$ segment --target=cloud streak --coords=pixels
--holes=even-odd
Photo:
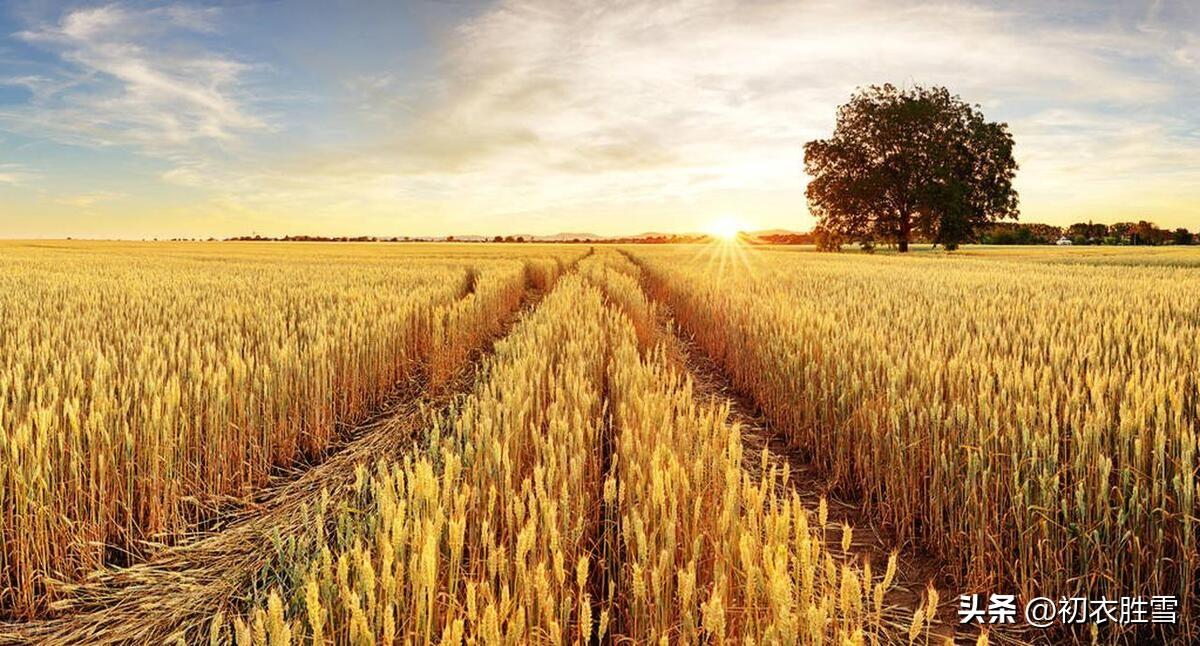
[[[18,32],[16,38],[57,55],[63,63],[56,78],[28,76],[7,81],[28,88],[34,98],[24,109],[0,112],[7,127],[22,132],[34,132],[71,142],[98,145],[133,145],[152,152],[164,152],[201,141],[230,142],[242,133],[263,129],[266,124],[247,109],[247,94],[242,82],[251,66],[208,50],[188,37],[215,32],[216,9],[196,9],[179,6],[138,10],[115,4],[69,11],[56,23]]]
[[[686,230],[729,211],[764,227],[807,228],[801,146],[831,132],[836,108],[859,86],[877,83],[945,85],[1012,127],[1016,140],[1024,219],[1065,223],[1079,219],[1145,217],[1166,225],[1194,225],[1200,197],[1200,90],[1200,20],[1189,2],[1083,3],[895,2],[891,0],[630,0],[622,1],[498,0],[426,44],[437,63],[427,75],[407,75],[404,59],[391,66],[346,60],[336,87],[281,86],[280,77],[305,78],[288,64],[345,41],[296,43],[303,55],[265,63],[237,53],[224,10],[177,5],[146,9],[114,3],[78,9],[22,29],[15,38],[56,58],[55,66],[11,73],[0,84],[29,92],[27,104],[0,108],[0,128],[86,147],[129,147],[162,163],[143,181],[200,196],[197,203],[168,210],[192,231],[203,230],[203,219],[233,223],[252,219],[263,233],[505,233],[520,219],[524,232]],[[63,195],[60,203],[104,192],[97,187]],[[126,200],[90,200],[90,208],[105,209]]]
[[[9,163],[0,163],[0,186],[5,185],[12,187],[17,186],[23,186],[39,178],[39,174],[30,170],[19,164]]]
[[[416,113],[396,112],[395,127],[409,131],[377,158],[408,173],[437,178],[463,190],[522,197],[526,208],[554,209],[637,200],[662,202],[727,190],[781,191],[794,200],[806,181],[800,171],[801,144],[830,130],[835,109],[857,86],[877,82],[946,84],[969,100],[982,103],[989,116],[1010,121],[1017,134],[1019,153],[1027,168],[1021,183],[1038,217],[1053,217],[1042,175],[1056,182],[1110,182],[1183,168],[1194,178],[1196,166],[1183,161],[1197,146],[1178,133],[1186,127],[1154,111],[1180,99],[1180,79],[1197,77],[1188,66],[1191,36],[1146,38],[1145,29],[1167,29],[1147,15],[1129,28],[1039,21],[1026,10],[961,4],[909,4],[886,2],[737,2],[728,0],[604,3],[514,0],[504,2],[455,31],[440,78],[425,92],[437,98]],[[1055,125],[1055,115],[1073,114],[1084,121]]]

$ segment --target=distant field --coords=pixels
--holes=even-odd
[[[1189,639],[1195,629],[1200,408],[1200,248],[969,247],[957,252],[819,254],[795,247],[611,245],[3,242],[0,249],[0,616],[0,642],[104,643],[173,641],[259,643],[710,641],[777,643],[933,642],[954,634],[958,592],[1007,591],[1022,597],[1173,595],[1181,601],[1179,627],[1101,628],[1096,639]]]
[[[989,258],[1077,264],[1132,265],[1156,265],[1193,267],[1200,266],[1200,246],[1160,246],[1156,247],[1142,246],[1138,247],[1106,246],[1070,246],[1062,247],[1045,245],[1020,247],[1000,245],[996,246],[970,245],[952,253]]]

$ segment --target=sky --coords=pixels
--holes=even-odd
[[[396,1],[58,2],[7,0],[0,2],[0,237],[168,238],[246,235],[467,235],[697,231],[713,220],[735,221],[749,229],[808,230],[814,223],[804,199],[803,144],[831,134],[837,107],[865,84],[943,85],[1011,128],[1016,144],[1022,221],[1054,223],[1148,219],[1162,226],[1200,229],[1200,4],[1188,0],[1152,2],[906,2],[895,0],[628,0]]]

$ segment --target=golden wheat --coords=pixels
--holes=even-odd
[[[0,510],[0,613],[27,616],[53,598],[50,580],[73,581],[106,562],[187,529],[214,508],[261,485],[274,467],[319,454],[349,425],[377,409],[399,385],[425,375],[432,387],[455,371],[517,305],[527,282],[544,285],[563,267],[556,257],[520,259],[529,253],[469,253],[469,247],[390,246],[181,244],[5,243],[0,251]]]
[[[424,448],[396,463],[382,462],[361,479],[361,506],[328,523],[340,529],[279,576],[291,612],[275,620],[280,595],[274,591],[227,632],[242,644],[330,642],[577,643],[615,641],[861,643],[879,634],[879,623],[867,613],[873,597],[891,584],[831,557],[797,496],[785,496],[777,483],[787,475],[771,469],[758,481],[742,470],[740,429],[727,422],[727,408],[695,399],[689,379],[669,362],[658,334],[638,334],[655,328],[657,312],[638,287],[636,268],[611,252],[585,259],[496,350],[469,398],[443,423],[430,430]]]
[[[269,609],[257,609],[231,631],[240,643],[263,644],[279,638],[347,643],[476,639],[489,643],[585,641],[594,631],[592,615],[609,616],[612,601],[593,594],[588,565],[593,538],[599,533],[601,454],[595,450],[603,427],[603,365],[612,321],[596,293],[571,276],[497,347],[475,392],[444,424],[431,429],[425,450],[398,463],[381,462],[361,482],[363,516],[349,523],[349,534],[319,546],[315,555],[291,564],[302,571],[304,584],[289,592],[295,612],[287,621],[271,621]],[[252,629],[265,616],[263,633]]]
[[[723,364],[738,387],[751,394],[773,423],[843,487],[863,493],[892,524],[956,566],[964,583],[1034,597],[1177,595],[1186,621],[1195,619],[1196,540],[1200,362],[1200,277],[1190,268],[1197,255],[1184,249],[1169,254],[1179,265],[1134,266],[1139,256],[1087,253],[1056,256],[1077,263],[1048,265],[1046,253],[1027,260],[1017,256],[903,258],[745,251],[741,262],[720,262],[695,252],[638,250],[655,290],[704,349]]]

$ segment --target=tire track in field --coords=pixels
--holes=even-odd
[[[163,643],[207,641],[208,624],[216,614],[233,612],[263,574],[269,572],[279,551],[280,538],[312,535],[314,529],[304,511],[313,508],[327,491],[331,506],[353,494],[359,467],[402,452],[418,441],[419,432],[469,390],[496,342],[505,337],[515,324],[537,308],[545,292],[527,283],[520,306],[510,313],[494,337],[473,352],[469,364],[439,388],[424,388],[423,380],[414,378],[401,386],[379,412],[354,428],[345,444],[332,450],[327,459],[257,493],[251,505],[210,523],[213,531],[187,543],[165,548],[135,566],[99,571],[82,583],[62,586],[67,598],[52,604],[50,617],[29,622],[0,624],[0,644],[90,644]]]
[[[785,486],[796,493],[807,508],[814,513],[811,526],[818,526],[815,512],[824,498],[828,509],[827,521],[823,531],[825,549],[839,557],[870,561],[872,573],[883,573],[892,552],[898,552],[897,570],[892,588],[885,595],[884,620],[893,627],[900,642],[908,643],[908,631],[915,610],[925,603],[927,586],[934,585],[940,597],[934,623],[919,631],[933,644],[949,639],[958,644],[975,644],[980,632],[973,627],[960,627],[956,610],[958,590],[940,560],[908,544],[903,544],[895,533],[879,523],[862,500],[833,494],[831,479],[810,462],[775,429],[751,397],[734,387],[724,368],[675,325],[669,306],[647,282],[647,269],[637,258],[621,249],[626,257],[643,271],[643,290],[659,309],[661,338],[667,346],[669,356],[691,377],[696,398],[716,400],[729,406],[729,420],[740,427],[744,449],[743,468],[757,478],[772,466],[789,468],[789,474]],[[991,633],[988,638],[995,644],[1028,644],[1016,635]],[[852,539],[849,551],[842,549],[843,526],[850,526]]]
[[[860,561],[869,559],[873,573],[883,573],[890,555],[895,550],[899,555],[893,586],[885,595],[884,618],[900,630],[907,630],[914,610],[924,603],[927,586],[933,581],[942,597],[933,634],[943,637],[952,636],[956,620],[939,564],[935,559],[902,546],[894,533],[878,525],[860,502],[832,495],[829,480],[810,464],[777,433],[751,400],[735,390],[719,366],[688,339],[676,333],[674,341],[677,360],[692,379],[697,399],[713,399],[728,406],[729,420],[740,427],[744,450],[742,468],[759,478],[772,466],[789,468],[788,480],[780,485],[796,493],[808,510],[815,512],[824,498],[828,511],[826,524],[821,528],[826,550],[842,559]],[[850,527],[852,539],[849,550],[842,550],[843,529]],[[819,527],[814,514],[812,526]],[[976,635],[971,634],[970,643],[974,642]]]

